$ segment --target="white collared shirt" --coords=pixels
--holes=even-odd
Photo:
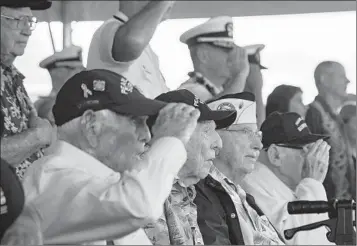
[[[117,30],[128,21],[128,17],[121,12],[117,12],[112,18],[103,23],[103,24],[94,34],[91,42],[88,55],[87,66],[88,69],[107,69],[122,75],[127,78],[130,82],[138,88],[142,94],[148,98],[153,99],[161,94],[169,91],[169,90],[161,73],[159,65],[159,59],[149,45],[145,48],[140,57],[133,61],[127,62],[120,62],[113,59],[112,52],[114,38]]]
[[[287,203],[292,201],[303,200],[321,200],[326,201],[327,199],[325,190],[322,183],[310,178],[306,178],[301,181],[294,192],[288,187],[267,167],[264,164],[257,162],[255,169],[251,174],[247,175],[243,181],[242,186],[247,192],[254,196],[257,204],[261,209],[284,239],[286,244],[293,245],[333,245],[333,243],[329,242],[326,237],[327,229],[323,227],[308,231],[303,231],[299,232],[290,240],[286,240],[283,235],[285,230],[328,219],[328,214],[307,214],[289,215],[287,209]]]
[[[157,140],[147,153],[145,160],[145,167],[140,171],[125,172],[121,175],[106,166],[91,156],[66,142],[60,141],[53,153],[37,161],[27,172],[23,182],[26,202],[25,211],[31,211],[31,218],[22,213],[15,223],[7,233],[14,235],[20,231],[22,226],[31,220],[38,224],[42,231],[44,244],[106,244],[105,240],[113,240],[117,244],[133,244],[146,244],[150,242],[143,231],[138,229],[158,219],[163,212],[163,203],[170,193],[175,176],[186,161],[187,155],[184,145],[180,140],[170,137],[166,137]],[[129,235],[136,231],[137,235]]]

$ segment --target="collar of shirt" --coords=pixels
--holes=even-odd
[[[228,186],[236,192],[239,196],[242,201],[245,201],[246,199],[246,193],[240,186],[235,184],[220,171],[214,166],[212,166],[210,170],[210,174],[212,177],[214,179],[219,182],[222,186],[228,188]]]
[[[76,161],[76,166],[74,167],[72,162],[65,162],[61,163],[61,168],[76,168],[96,176],[99,177],[107,177],[111,176],[120,177],[120,173],[116,172],[105,165],[92,156],[88,154],[80,149],[64,141],[59,140],[55,149],[52,154],[56,156],[63,156],[63,155],[75,157]]]
[[[247,175],[243,182],[243,183],[247,183],[251,182],[253,183],[258,182],[262,184],[261,186],[266,187],[272,194],[276,193],[280,196],[284,197],[285,200],[291,201],[296,199],[297,198],[293,190],[292,190],[284,183],[267,167],[263,164],[259,162],[257,162],[255,166],[255,170],[250,174]]]
[[[215,96],[223,92],[224,90],[222,86],[219,87],[217,86],[208,79],[201,74],[201,73],[193,71],[188,74],[190,78],[194,80],[197,83],[202,85],[214,96]]]
[[[118,10],[114,16],[113,14],[113,18],[114,18],[124,23],[126,23],[129,19],[123,12],[119,11]]]
[[[20,79],[21,80],[25,79],[25,77],[13,64],[10,66],[8,66],[0,62],[1,66],[1,76],[5,76],[8,75],[14,78],[14,77],[18,76]]]

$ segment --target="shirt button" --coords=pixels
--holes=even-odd
[[[231,213],[231,217],[232,219],[236,218],[236,214],[235,213]]]

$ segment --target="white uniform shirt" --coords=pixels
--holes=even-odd
[[[128,21],[128,17],[119,11],[114,17],[106,21],[94,34],[90,46],[88,55],[87,66],[88,69],[107,69],[122,75],[125,77],[134,85],[148,98],[152,99],[163,93],[168,92],[169,90],[161,73],[159,65],[159,60],[149,44],[138,59],[128,62],[120,62],[113,59],[112,50],[115,34],[118,29]]]
[[[170,137],[166,137],[158,140],[153,144],[145,159],[145,168],[140,171],[126,172],[122,175],[114,171],[83,151],[63,141],[58,141],[58,146],[53,153],[37,161],[26,173],[23,184],[24,185],[26,205],[24,211],[7,233],[14,235],[24,229],[20,227],[36,223],[43,233],[43,244],[87,244],[106,245],[105,240],[114,240],[115,244],[146,244],[151,243],[140,228],[151,222],[156,221],[163,212],[163,205],[170,192],[176,175],[185,162],[187,157],[185,147],[180,140]],[[137,234],[131,235],[135,230]],[[31,216],[27,215],[29,210]]]
[[[275,228],[284,239],[286,244],[293,245],[333,245],[326,237],[327,229],[322,227],[309,231],[298,232],[291,240],[286,240],[284,236],[284,230],[293,228],[316,222],[322,221],[328,219],[328,214],[306,214],[290,215],[287,210],[287,203],[292,201],[305,200],[327,200],[326,193],[322,183],[310,178],[306,178],[301,181],[294,192],[289,188],[267,167],[261,163],[257,163],[254,171],[245,177],[242,186],[245,191],[253,195],[257,204],[268,218]]]

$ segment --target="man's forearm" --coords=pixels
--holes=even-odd
[[[143,8],[140,12],[135,15],[126,23],[118,29],[114,38],[113,47],[113,58],[118,61],[125,62],[134,60],[140,56],[151,40],[154,34],[157,27],[160,23],[163,17],[167,11],[170,5],[169,1],[151,1],[148,5]]]
[[[215,99],[219,98],[222,96],[229,94],[233,94],[242,92],[245,86],[247,76],[240,74],[241,75],[237,75],[235,78],[231,79],[235,81],[232,81],[228,82],[229,85],[223,88],[225,89],[219,94],[212,98]]]
[[[35,152],[39,150],[42,146],[41,142],[37,135],[36,130],[30,129],[26,131],[12,136],[5,137],[1,139],[1,158],[7,161],[11,166],[16,166],[22,163],[25,159],[29,157]]]

